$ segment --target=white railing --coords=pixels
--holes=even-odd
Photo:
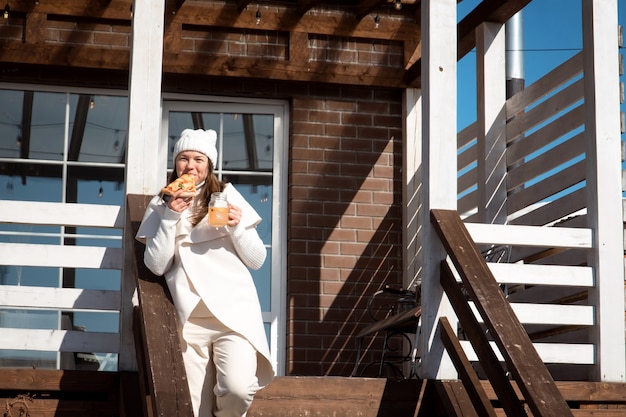
[[[63,288],[61,284],[56,287],[26,286],[22,285],[0,285],[0,305],[5,316],[0,341],[0,350],[38,351],[57,352],[59,358],[71,356],[76,353],[99,353],[109,357],[120,352],[120,334],[116,332],[102,332],[92,329],[75,329],[70,320],[59,318],[57,328],[44,327],[34,319],[29,319],[27,328],[13,325],[11,317],[21,312],[54,312],[58,314],[82,312],[119,314],[121,307],[120,290],[102,290],[71,288]],[[69,233],[60,233],[56,237],[57,244],[22,243],[38,236],[16,235],[15,239],[7,238],[12,235],[10,230],[3,233],[5,243],[0,243],[0,265],[19,268],[34,267],[81,269],[102,270],[122,270],[124,262],[121,231],[116,236],[106,235],[79,235],[89,239],[90,245],[95,243],[103,246],[84,246],[61,244],[62,240],[72,240],[79,236]],[[17,201],[0,201],[1,223],[16,225],[58,226],[63,230],[67,227],[81,227],[115,229],[124,229],[124,207],[115,206]],[[72,366],[72,361],[60,359],[56,366],[64,368]],[[28,268],[24,274],[34,275],[38,273],[36,268]],[[48,242],[54,233],[47,233],[44,241]],[[2,357],[10,364],[10,357]]]

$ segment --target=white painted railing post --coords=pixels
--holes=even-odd
[[[134,0],[132,8],[132,38],[129,75],[129,114],[128,141],[125,184],[127,194],[154,194],[165,178],[159,181],[159,174],[164,176],[167,157],[162,153],[167,151],[166,147],[160,146],[160,135],[162,99],[162,65],[165,0]],[[122,306],[120,316],[121,345],[118,365],[120,371],[136,369],[132,327],[132,301],[135,285],[131,260],[125,259],[122,281]],[[132,238],[130,228],[124,232],[126,247]]]
[[[591,339],[596,345],[597,365],[591,380],[623,382],[625,378],[624,311],[623,285],[624,281],[621,173],[620,106],[619,96],[617,0],[582,0],[584,64],[586,156],[587,176],[587,201],[589,226],[593,231],[593,248],[587,262],[596,270],[596,285],[590,295],[590,302],[596,306],[596,323]]]
[[[421,252],[424,245],[422,230],[420,222],[422,218],[420,211],[423,207],[422,194],[423,173],[421,169],[422,165],[422,110],[421,89],[409,88],[404,91],[403,118],[403,130],[404,134],[403,141],[403,197],[403,231],[402,235],[403,241],[403,283],[405,287],[415,284],[420,284],[422,276],[422,267]]]
[[[457,205],[457,88],[457,33],[456,26],[457,0],[422,0],[421,5],[422,51],[421,67],[423,103],[423,125],[422,129],[423,159],[422,163],[424,198],[421,223],[424,231],[424,271],[422,285],[422,335],[420,342],[420,351],[422,359],[420,373],[421,378],[438,379],[456,378],[457,374],[436,332],[439,317],[446,316],[450,320],[452,327],[456,328],[456,317],[440,284],[440,262],[445,256],[443,248],[430,222],[430,208],[456,209]]]
[[[504,25],[497,23],[483,23],[476,29],[477,100],[477,114],[478,130],[477,134],[478,194],[478,221],[489,224],[505,224],[507,215],[506,206],[507,193],[506,184],[506,137],[505,132],[506,116],[505,112],[506,90],[505,30]]]

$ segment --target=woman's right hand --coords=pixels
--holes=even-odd
[[[171,197],[167,204],[170,209],[176,212],[181,213],[185,210],[190,207],[193,201],[193,197],[182,197],[179,195],[183,192],[182,190],[174,193]]]

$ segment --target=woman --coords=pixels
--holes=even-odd
[[[257,390],[270,382],[274,376],[257,293],[249,269],[259,269],[265,261],[266,249],[256,230],[261,218],[230,183],[226,184],[218,180],[213,171],[217,158],[216,131],[185,129],[173,148],[174,168],[169,182],[188,172],[194,176],[197,192],[195,197],[181,197],[181,190],[170,196],[157,195],[150,202],[136,237],[145,244],[144,263],[154,274],[164,275],[176,308],[180,327],[183,357],[188,380],[195,417],[240,417],[245,415]],[[228,226],[218,228],[209,226],[207,216],[210,197],[213,192],[223,192],[228,198]]]

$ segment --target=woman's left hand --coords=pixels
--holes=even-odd
[[[240,207],[230,204],[229,205],[229,210],[228,215],[229,219],[227,225],[231,227],[236,227],[239,223],[241,219],[242,213],[242,211]]]

